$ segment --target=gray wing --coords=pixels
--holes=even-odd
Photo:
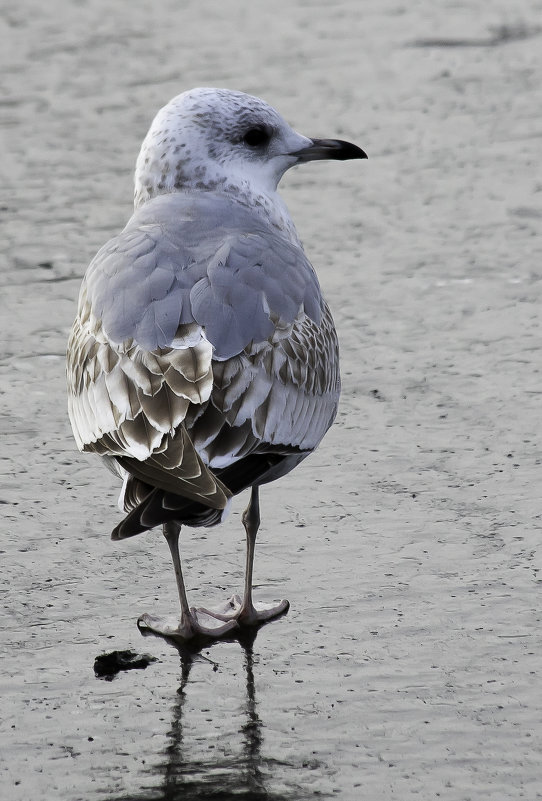
[[[68,381],[68,410],[77,445],[82,450],[118,459],[130,473],[145,482],[150,475],[153,479],[151,484],[217,508],[224,508],[231,494],[204,464],[186,431],[184,420],[190,403],[199,404],[208,398],[212,387],[211,346],[201,334],[187,326],[181,327],[185,334],[184,347],[146,351],[134,343],[115,346],[106,339],[98,321],[91,315],[84,285],[81,293],[79,313],[74,323],[68,345],[67,377]]]
[[[337,344],[330,314],[322,299],[317,278],[302,250],[256,220],[248,210],[240,208],[232,221],[232,206],[215,200],[188,201],[181,195],[165,195],[147,203],[136,213],[124,231],[100,250],[87,272],[68,348],[69,411],[78,447],[119,458],[132,474],[154,486],[223,508],[229,493],[212,471],[254,452],[308,452],[316,446],[334,418],[339,392]]]
[[[262,224],[249,210],[213,196],[190,200],[178,193],[159,197],[141,206],[122,233],[101,249],[90,266],[87,275],[87,294],[93,313],[110,341],[119,344],[130,339],[147,350],[172,346],[179,325],[196,323],[205,330],[206,337],[213,345],[215,359],[224,360],[237,355],[251,342],[261,342],[271,336],[276,328],[291,325],[302,310],[317,323],[321,317],[321,295],[317,277],[301,248]]]
[[[286,455],[308,454],[316,448],[335,418],[340,391],[339,357],[337,337],[329,308],[323,303],[321,324],[317,324],[302,312],[286,330],[277,330],[270,340],[252,344],[234,358],[213,365],[214,386],[209,400],[197,408],[193,406],[188,410],[187,421],[193,442],[206,463],[214,469],[224,469],[231,462],[254,453],[274,453]],[[300,460],[292,460],[293,467]]]

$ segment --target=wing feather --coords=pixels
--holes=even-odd
[[[292,451],[309,453],[316,447],[334,420],[340,392],[340,379],[338,365],[338,344],[332,318],[328,308],[324,303],[321,325],[317,326],[309,317],[302,315],[295,321],[287,335],[282,332],[269,341],[247,348],[238,358],[214,364],[215,386],[207,404],[195,414],[188,410],[187,425],[196,448],[212,469],[221,469],[233,461],[253,452],[287,453]],[[235,432],[248,425],[250,430],[237,450],[231,450]]]

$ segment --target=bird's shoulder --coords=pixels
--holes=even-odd
[[[124,230],[101,249],[89,267],[84,282],[85,295],[92,317],[98,321],[112,345],[131,340],[148,350],[172,345],[179,324],[199,324],[214,348],[215,359],[226,359],[242,351],[249,342],[268,339],[275,327],[292,323],[302,309],[317,324],[321,319],[322,299],[317,276],[300,245],[291,241],[249,208],[220,196],[188,196],[179,193],[158,197],[144,204],[133,216]]]

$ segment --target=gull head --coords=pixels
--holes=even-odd
[[[135,208],[157,195],[181,191],[205,190],[236,193],[240,191],[272,194],[285,171],[296,164],[321,159],[345,160],[366,157],[364,151],[350,143],[334,139],[312,139],[298,133],[287,124],[277,111],[260,99],[237,91],[211,88],[196,88],[178,95],[158,112],[144,140],[136,163],[135,180]]]

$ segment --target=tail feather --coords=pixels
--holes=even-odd
[[[127,503],[125,507],[130,510],[126,516],[113,530],[111,536],[112,540],[121,540],[138,534],[175,519],[180,524],[195,527],[209,527],[221,523],[229,509],[229,502],[221,509],[214,508],[204,503],[158,488],[147,485],[138,478],[131,477],[128,481],[125,493]],[[230,495],[236,495],[252,485],[265,482],[267,475],[275,471],[287,459],[292,459],[291,455],[272,454],[253,454],[221,470],[211,471]],[[304,453],[295,459],[295,463],[306,455]],[[130,501],[136,505],[131,506]]]

